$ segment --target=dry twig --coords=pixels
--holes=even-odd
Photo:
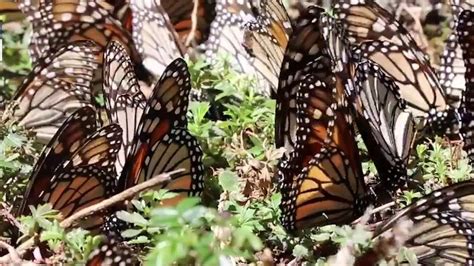
[[[65,219],[60,224],[61,227],[66,228],[70,227],[74,222],[83,218],[89,216],[94,213],[107,209],[116,204],[132,198],[141,192],[157,186],[157,185],[170,179],[172,175],[179,173],[184,171],[184,169],[180,169],[167,173],[161,174],[153,178],[128,189],[120,193],[100,202],[100,203],[84,208]]]
[[[152,188],[170,179],[172,175],[179,173],[184,171],[184,169],[179,169],[171,172],[161,174],[154,177],[146,181],[128,189],[114,196],[99,203],[85,208],[72,215],[61,222],[60,225],[63,228],[67,228],[71,226],[74,222],[92,214],[99,211],[104,210],[118,203],[132,198],[141,192]],[[35,244],[35,237],[32,237],[26,241],[19,246],[15,251],[19,258],[28,250]],[[10,251],[8,254],[0,258],[0,264],[5,263],[10,263],[14,262],[14,256],[13,258]]]
[[[1,208],[0,211],[0,216],[2,216],[4,217],[11,223],[16,227],[20,229],[22,227],[20,223],[11,213],[11,211],[12,207],[4,203],[1,203],[2,210]]]
[[[194,4],[192,13],[191,17],[191,21],[192,23],[190,31],[187,37],[186,36],[185,46],[188,47],[194,39],[195,38],[195,34],[197,27],[198,16],[199,0],[194,0]]]
[[[373,209],[368,209],[364,215],[364,216],[361,217],[353,221],[352,224],[357,224],[362,222],[362,218],[366,219],[365,218],[365,214],[366,216],[368,214],[369,216],[377,213],[381,211],[389,208],[395,205],[395,202],[393,201]]]
[[[3,241],[0,241],[0,249],[4,249],[8,250],[11,263],[18,264],[22,261],[20,256],[15,248],[9,244]]]

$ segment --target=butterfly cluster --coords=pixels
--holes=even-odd
[[[280,162],[277,173],[277,183],[283,198],[280,208],[282,212],[281,222],[288,230],[293,231],[330,224],[347,224],[360,217],[369,205],[379,205],[391,200],[398,190],[416,182],[407,174],[408,162],[415,135],[444,134],[454,138],[453,126],[461,124],[461,133],[469,159],[473,164],[472,141],[472,97],[470,87],[470,39],[473,22],[470,4],[457,4],[462,11],[455,18],[454,37],[464,54],[465,72],[461,78],[467,80],[461,87],[450,72],[453,66],[445,66],[436,73],[427,57],[403,26],[387,11],[372,0],[336,2],[330,15],[318,7],[308,7],[295,22],[282,60],[276,96],[277,103],[275,140],[277,147],[284,147],[287,152]],[[472,219],[468,218],[471,208],[469,199],[472,194],[459,192],[473,185],[471,180],[433,192],[409,206],[377,228],[376,237],[392,229],[397,220],[408,219],[413,223],[413,229],[405,246],[413,250],[422,264],[454,263],[472,264]],[[367,184],[364,178],[355,137],[357,132],[361,135],[378,172],[377,185]],[[452,62],[459,54],[444,52],[442,63]],[[448,39],[447,50],[452,49],[454,36]]]
[[[409,33],[392,15],[373,0],[337,0],[330,13],[318,6],[306,7],[296,20],[291,20],[280,0],[240,1],[158,1],[53,0],[35,1],[24,0],[18,5],[34,29],[29,48],[34,66],[14,97],[17,104],[13,113],[20,125],[35,132],[38,140],[47,145],[35,166],[21,205],[16,212],[18,216],[31,214],[28,206],[49,203],[65,217],[113,196],[162,173],[183,169],[160,187],[179,193],[172,204],[187,196],[199,196],[204,188],[203,153],[197,139],[188,132],[187,112],[192,88],[187,63],[182,58],[202,54],[211,64],[221,52],[228,56],[231,64],[239,71],[256,74],[258,92],[276,100],[275,145],[286,150],[276,169],[275,183],[281,195],[281,223],[290,232],[331,224],[348,224],[362,215],[369,205],[380,205],[392,200],[398,191],[414,182],[407,172],[409,159],[415,138],[434,134],[463,139],[470,162],[474,164],[474,10],[472,3],[453,0],[453,32],[449,37],[437,72]],[[400,218],[410,220],[413,224],[406,246],[413,250],[422,264],[474,264],[473,181],[466,181],[435,191],[395,214],[376,228],[375,239],[389,232]],[[112,239],[92,254],[89,265],[132,263],[131,252]],[[96,213],[80,221],[79,226],[89,230],[106,232],[116,225],[108,224],[114,220],[112,209]],[[377,169],[378,179],[375,185],[365,182],[356,134],[360,134]],[[104,96],[105,107],[98,106],[93,98],[98,92]]]

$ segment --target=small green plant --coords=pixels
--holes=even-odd
[[[244,149],[253,144],[271,146],[273,142],[273,126],[275,102],[262,96],[255,94],[255,81],[247,76],[234,71],[225,59],[220,59],[212,66],[201,60],[189,64],[190,71],[193,83],[193,87],[203,91],[203,95],[208,95],[211,99],[207,101],[191,102],[190,107],[190,121],[189,126],[190,132],[199,139],[206,154],[211,158],[207,161],[212,165],[225,166],[235,164],[236,156],[227,154],[226,157],[224,147],[231,145],[245,145]],[[226,119],[222,121],[214,121],[210,119],[212,109],[218,109]],[[251,154],[255,157],[262,156],[263,150],[255,148]],[[240,138],[244,138],[243,143],[236,143]],[[219,161],[224,156],[227,162]]]
[[[407,206],[414,202],[417,199],[422,197],[424,195],[420,192],[411,190],[406,190],[408,191],[403,191],[401,196],[399,200],[402,206]]]
[[[132,228],[123,232],[122,236],[129,240],[128,244],[144,244],[149,247],[150,251],[145,259],[145,265],[169,265],[173,264],[186,265],[192,264],[207,265],[217,265],[220,260],[229,256],[242,257],[250,260],[254,253],[262,248],[262,244],[259,238],[249,228],[236,226],[239,225],[234,218],[221,215],[216,210],[199,205],[199,198],[186,198],[174,207],[162,207],[152,208],[151,205],[157,205],[177,195],[169,192],[153,192],[147,193],[139,200],[132,201],[137,211],[130,213],[123,211],[116,213],[119,218],[132,224]]]
[[[357,145],[357,147],[361,156],[362,164],[362,168],[364,175],[370,178],[375,178],[378,174],[377,170],[374,163],[370,159],[367,148],[361,136],[362,135],[357,135],[356,139]]]
[[[22,81],[31,69],[31,64],[27,46],[29,42],[29,36],[26,32],[26,24],[17,21],[3,24],[2,27],[3,33],[1,37],[3,41],[3,59],[0,63],[0,94],[7,99],[11,98],[11,97]]]
[[[416,148],[416,153],[419,163],[417,168],[421,173],[423,180],[427,183],[427,187],[434,188],[445,186],[449,184],[459,182],[464,180],[471,179],[474,173],[472,166],[470,166],[466,157],[457,155],[457,150],[453,148],[449,145],[445,144],[441,138],[437,138],[434,140],[427,144],[419,144]]]
[[[0,129],[0,199],[4,202],[8,202],[17,208],[19,197],[24,193],[32,167],[37,157],[40,146],[34,143],[35,139],[12,119],[10,119],[11,114],[0,112],[0,118],[1,122]]]
[[[90,254],[101,242],[101,236],[96,236],[92,235],[87,231],[80,228],[75,228],[70,230],[66,230],[59,225],[59,213],[51,208],[51,205],[46,204],[35,207],[30,207],[31,215],[20,217],[20,221],[22,226],[20,229],[23,234],[22,239],[32,237],[36,232],[40,234],[39,240],[46,243],[51,251],[55,254],[61,254],[61,256],[53,256],[48,259],[48,263],[56,264],[57,263],[76,263],[80,262],[84,263],[88,258]]]
[[[247,76],[236,72],[225,58],[220,58],[215,64],[211,65],[202,60],[189,63],[190,72],[192,77],[193,87],[199,89],[206,100],[198,102],[191,102],[189,109],[189,130],[199,141],[204,152],[204,165],[212,175],[207,180],[206,188],[214,191],[205,192],[204,202],[217,202],[216,198],[206,196],[219,194],[219,188],[216,184],[218,174],[224,169],[232,171],[248,184],[241,189],[254,192],[255,197],[266,197],[271,192],[271,179],[273,175],[273,169],[282,154],[282,150],[273,147],[275,101],[259,95],[255,93],[255,81]],[[226,119],[220,120],[219,116]]]

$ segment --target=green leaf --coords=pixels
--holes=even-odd
[[[136,238],[132,239],[128,241],[127,242],[127,243],[132,244],[146,244],[150,243],[150,240],[145,236],[139,236]]]
[[[219,184],[223,189],[224,191],[228,191],[230,192],[235,191],[239,191],[239,187],[240,187],[238,179],[238,176],[233,172],[225,170],[226,171],[221,172],[219,176]]]
[[[151,212],[152,218],[151,220],[153,225],[158,226],[169,226],[169,225],[177,223],[179,215],[179,213],[176,209],[172,208],[164,207],[162,208],[157,208],[152,210]]]
[[[182,213],[196,206],[201,202],[200,198],[194,197],[190,197],[182,200],[177,204],[176,209],[180,212]]]
[[[399,257],[398,261],[402,261],[406,260],[409,264],[415,266],[415,265],[419,265],[415,253],[412,251],[411,251],[405,247],[400,248]]]
[[[319,234],[312,235],[311,238],[312,239],[317,242],[323,242],[331,239],[331,234],[327,233],[317,233]]]
[[[201,124],[205,118],[205,115],[208,113],[210,106],[208,102],[191,102],[189,106],[189,109],[192,114],[192,116],[194,123]]]
[[[138,235],[144,231],[141,229],[128,229],[124,231],[120,234],[125,238],[132,238]]]
[[[197,206],[195,207],[185,211],[182,216],[186,223],[189,223],[190,225],[195,226],[202,224],[201,218],[202,220],[206,215],[208,212],[207,208],[206,208],[202,206]]]
[[[4,141],[5,145],[13,147],[18,148],[22,147],[27,140],[27,139],[25,136],[19,135],[15,133],[10,133],[5,137]]]
[[[134,224],[139,226],[144,227],[148,226],[149,222],[149,221],[144,218],[143,216],[138,213],[134,212],[133,213],[129,213],[125,211],[117,211],[116,214],[118,218],[126,222]]]
[[[59,226],[59,222],[56,220],[53,222],[52,222],[50,226],[45,230],[41,233],[40,238],[41,241],[56,240],[62,240],[64,236],[64,229]]]
[[[135,199],[131,201],[132,204],[137,211],[142,212],[147,208],[147,206],[145,202],[139,200],[135,200]]]
[[[309,252],[307,248],[299,244],[298,244],[293,248],[293,252],[292,253],[295,258],[300,259],[308,256],[309,254]]]

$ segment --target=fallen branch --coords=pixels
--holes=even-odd
[[[15,248],[9,244],[3,241],[0,241],[0,249],[5,249],[8,251],[10,259],[10,262],[14,264],[18,264],[22,262],[22,260],[20,256]]]
[[[90,215],[96,212],[107,209],[114,205],[118,203],[132,198],[141,192],[152,188],[170,179],[172,175],[183,172],[185,169],[180,169],[170,172],[161,174],[154,177],[146,181],[129,188],[122,192],[112,197],[94,205],[85,208],[70,216],[61,222],[60,225],[63,228],[67,228],[71,226],[74,222]],[[32,237],[23,243],[15,250],[16,254],[21,258],[22,255],[35,244],[35,237]],[[14,260],[10,253],[0,258],[0,264],[5,263],[10,263]]]
[[[1,216],[5,217],[8,221],[16,227],[21,230],[22,228],[21,224],[20,223],[11,213],[12,207],[10,207],[6,204],[5,203],[1,203],[2,210],[1,208],[0,211],[0,216]]]
[[[141,192],[147,190],[156,186],[170,179],[172,175],[179,173],[184,171],[184,169],[180,169],[167,173],[161,174],[150,179],[144,182],[138,184],[120,193],[100,202],[100,203],[90,206],[80,210],[67,218],[60,223],[61,228],[68,228],[76,221],[91,215],[92,214],[108,208],[118,203],[132,198]]]
[[[365,212],[371,215],[375,214],[381,211],[389,208],[395,205],[395,202],[390,202],[388,203],[373,209],[368,210]],[[352,222],[352,224],[355,224],[360,223],[362,218],[364,218],[364,216],[362,216]]]
[[[31,248],[35,243],[35,238],[38,236],[34,236],[24,242],[19,246],[15,250],[19,257],[23,256],[25,252]],[[2,257],[0,257],[0,265],[12,263],[13,259],[11,256],[11,253],[7,254]]]
[[[187,37],[186,36],[185,46],[188,47],[194,39],[195,37],[195,33],[197,28],[198,14],[199,0],[194,0],[194,4],[191,16],[191,22],[192,22],[190,31]]]

